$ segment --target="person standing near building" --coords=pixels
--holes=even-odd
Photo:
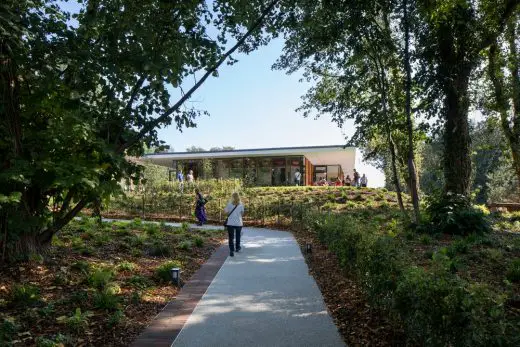
[[[352,181],[349,175],[347,175],[344,181],[344,185],[347,186],[351,186],[352,182]]]
[[[363,175],[360,179],[361,188],[362,187],[367,187],[367,185],[368,181],[366,176],[364,173]]]
[[[235,252],[240,252],[241,248],[240,243],[241,232],[243,224],[242,217],[244,213],[244,205],[241,203],[239,194],[236,192],[232,194],[232,198],[225,208],[223,212],[227,213],[227,217],[225,225],[228,231],[228,240],[230,252],[230,256],[233,257]],[[236,240],[234,243],[234,238]]]
[[[294,175],[295,184],[296,186],[300,186],[301,184],[301,174],[299,170],[300,169],[296,169],[296,171]]]
[[[179,183],[179,189],[181,193],[183,193],[184,183],[184,176],[182,172],[182,170],[179,170],[177,174],[177,179]]]
[[[352,170],[354,171],[353,176],[353,182],[354,180],[353,184],[355,187],[359,187],[360,185],[360,176],[356,169]]]

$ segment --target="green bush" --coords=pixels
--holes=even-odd
[[[0,326],[0,345],[4,345],[9,346],[9,342],[11,342],[16,336],[17,331],[19,330],[19,326],[11,319],[2,318],[2,320]]]
[[[514,340],[519,329],[513,328],[506,330],[508,323],[504,313],[504,304],[505,296],[482,285],[472,285],[458,277],[456,272],[463,264],[456,254],[467,252],[469,248],[469,239],[458,240],[449,247],[442,248],[437,252],[427,254],[433,260],[427,270],[408,265],[412,263],[406,256],[402,238],[391,237],[380,231],[362,211],[356,216],[318,216],[312,224],[321,242],[327,244],[330,250],[336,254],[341,265],[355,274],[367,294],[370,303],[402,321],[407,335],[414,344],[429,346],[484,346],[515,345]],[[520,275],[520,261],[518,265]]]
[[[94,288],[103,289],[107,286],[109,282],[113,279],[114,275],[113,271],[109,269],[97,269],[90,275],[89,280],[89,284],[93,286]]]
[[[92,313],[88,311],[82,313],[80,308],[76,308],[75,312],[69,317],[63,316],[57,318],[57,321],[60,323],[66,324],[69,329],[77,333],[84,331],[88,326],[88,318],[92,316]]]
[[[36,346],[39,347],[62,347],[65,345],[72,345],[73,342],[70,337],[61,334],[57,334],[54,338],[46,338],[42,336],[39,336],[36,340]]]
[[[30,306],[35,304],[40,301],[40,292],[39,288],[33,285],[29,284],[14,284],[11,290],[11,294],[12,302],[18,305],[23,306]]]
[[[135,270],[137,266],[135,263],[124,261],[125,262],[121,262],[117,267],[117,270],[120,271],[131,271]]]
[[[110,327],[114,327],[121,324],[124,320],[126,318],[124,313],[120,310],[118,310],[115,312],[109,317],[108,322],[108,326]]]
[[[173,268],[180,268],[182,264],[178,261],[168,261],[159,266],[155,271],[155,274],[158,279],[162,282],[167,282],[171,281],[171,274],[170,270]]]
[[[186,250],[186,251],[191,250],[193,246],[191,241],[189,240],[184,240],[179,243],[179,249]]]
[[[507,275],[507,279],[508,279],[512,282],[520,282],[520,259],[517,258],[512,261],[508,268]]]
[[[199,247],[203,247],[204,243],[204,239],[202,237],[198,236],[196,236],[194,240],[195,246],[201,248]]]
[[[94,293],[93,300],[93,304],[95,308],[100,309],[111,310],[115,310],[119,309],[120,306],[119,301],[119,297],[116,295],[108,291],[101,291],[103,292],[98,292]]]
[[[151,281],[147,278],[139,275],[135,275],[126,280],[126,282],[131,286],[137,288],[143,289],[147,287],[152,285]]]
[[[149,246],[148,251],[147,253],[151,256],[159,256],[166,257],[171,255],[172,253],[171,245],[165,243],[159,240],[155,241]]]
[[[430,226],[433,232],[437,232],[455,235],[468,235],[472,233],[481,234],[487,233],[491,231],[491,226],[486,216],[481,209],[476,209],[470,204],[469,199],[461,195],[451,194],[438,198],[432,198],[428,201],[428,205],[426,210],[429,215]]]

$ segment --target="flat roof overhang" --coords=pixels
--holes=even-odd
[[[344,169],[354,166],[356,147],[346,147],[342,145],[335,145],[331,146],[290,147],[278,148],[243,149],[228,151],[181,152],[149,154],[142,158],[155,164],[163,166],[172,167],[172,160],[220,159],[230,159],[244,157],[284,156],[304,156],[314,165],[331,165],[340,164]]]

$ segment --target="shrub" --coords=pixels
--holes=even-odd
[[[139,275],[135,275],[131,277],[126,281],[126,282],[133,287],[143,289],[151,285],[151,281],[147,278]]]
[[[40,291],[38,287],[28,284],[15,284],[12,288],[11,292],[12,302],[18,305],[23,306],[31,306],[40,301]]]
[[[84,291],[74,291],[69,298],[68,302],[73,305],[82,305],[89,301],[88,293]]]
[[[504,345],[503,331],[503,299],[492,292],[486,287],[481,285],[469,285],[461,279],[446,272],[427,272],[422,269],[410,267],[405,271],[394,293],[394,307],[402,318],[409,336],[424,345],[433,346],[437,345],[474,346]]]
[[[109,318],[108,321],[108,325],[109,327],[113,327],[118,325],[125,320],[124,319],[126,318],[124,314],[121,310],[118,310],[112,314]]]
[[[155,236],[159,235],[161,231],[159,225],[158,225],[154,223],[148,223],[145,228],[147,235],[152,236],[152,237]]]
[[[520,259],[514,259],[511,263],[508,268],[507,275],[507,279],[508,279],[512,282],[520,282]]]
[[[192,242],[189,240],[184,240],[179,243],[179,248],[183,250],[191,250],[192,248]]]
[[[135,263],[124,261],[117,266],[117,270],[120,271],[131,271],[135,270],[137,266]]]
[[[204,243],[204,239],[202,237],[198,236],[196,236],[194,240],[195,246],[201,248],[199,247],[203,247]]]
[[[13,321],[15,320],[3,318],[1,323],[0,326],[0,345],[4,345],[9,346],[9,342],[11,342],[15,336],[19,328],[17,324]]]
[[[51,339],[40,336],[36,339],[36,346],[39,347],[62,347],[66,345],[72,345],[73,343],[70,337],[61,334],[57,334],[54,338],[51,338]]]
[[[113,272],[111,270],[107,269],[97,269],[90,275],[89,279],[89,283],[94,287],[100,289],[104,289],[114,276]]]
[[[63,316],[57,318],[58,323],[63,323],[67,325],[67,327],[77,333],[78,333],[84,330],[88,327],[88,318],[92,316],[92,313],[88,311],[82,313],[80,308],[76,308],[75,312],[69,317]]]
[[[148,254],[151,256],[161,256],[166,257],[172,254],[172,251],[171,246],[160,241],[156,241],[150,245],[148,250]]]
[[[93,300],[93,304],[95,308],[102,309],[111,310],[115,310],[119,308],[119,297],[116,295],[108,291],[101,291],[103,292],[98,292],[94,293]]]
[[[71,269],[79,271],[85,274],[88,274],[90,271],[90,265],[88,262],[81,260],[75,262],[71,265]]]
[[[461,195],[453,194],[437,198],[433,198],[428,202],[427,211],[430,217],[430,224],[435,232],[439,232],[456,235],[467,235],[472,233],[481,234],[487,233],[491,231],[491,227],[488,220],[482,211],[473,208],[467,198]]]
[[[164,263],[157,268],[155,272],[156,277],[162,282],[167,282],[171,281],[171,275],[170,270],[173,268],[180,268],[181,264],[179,261],[169,261],[165,263]]]

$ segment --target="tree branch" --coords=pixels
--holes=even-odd
[[[235,52],[256,29],[261,25],[265,18],[274,7],[280,0],[273,0],[262,12],[259,18],[255,21],[251,27],[237,42],[232,48],[225,53],[215,65],[208,69],[201,79],[183,96],[171,107],[162,115],[146,124],[136,136],[120,146],[116,152],[120,153],[133,145],[143,138],[146,134],[162,123],[166,122],[173,113],[177,111],[205,81],[208,77],[218,69],[227,59],[231,54]]]
[[[87,199],[83,199],[78,202],[78,204],[63,217],[56,220],[52,225],[52,226],[46,229],[39,235],[38,239],[41,244],[49,243],[56,231],[57,231],[64,227],[67,224],[85,207],[87,203]]]
[[[485,49],[494,43],[499,35],[502,33],[507,22],[517,8],[520,4],[520,0],[508,0],[506,4],[505,9],[503,13],[499,20],[499,24],[496,32],[491,32],[485,37],[481,41],[477,46],[476,44],[477,50],[476,54]]]

